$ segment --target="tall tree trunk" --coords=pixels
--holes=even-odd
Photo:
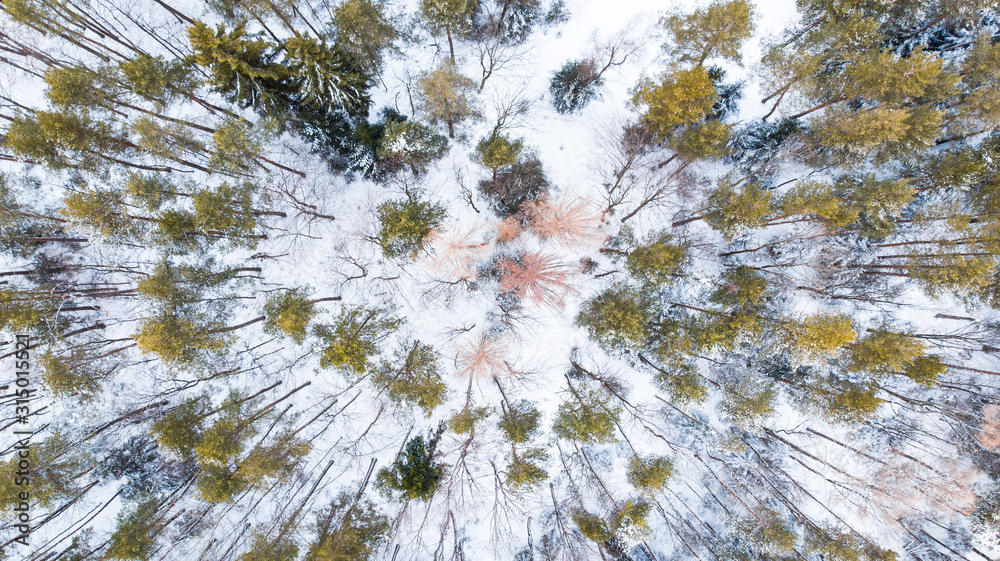
[[[456,60],[452,36],[451,31],[451,24],[446,24],[445,28],[449,46],[451,61],[454,64]],[[449,122],[449,127],[451,125]]]

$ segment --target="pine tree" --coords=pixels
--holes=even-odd
[[[601,517],[582,509],[573,510],[572,518],[583,536],[607,550],[616,559],[628,559],[630,543],[650,532],[646,519],[651,506],[647,502],[629,500],[616,509],[611,514],[610,524]]]
[[[421,408],[428,417],[433,413],[434,409],[444,401],[447,388],[438,370],[437,355],[433,347],[415,340],[395,355],[393,361],[383,361],[373,373],[372,381],[375,386],[384,390],[392,401],[399,403],[412,403]]]
[[[901,373],[918,384],[928,387],[936,387],[939,376],[947,371],[947,367],[940,356],[936,355],[922,355],[912,360]]]
[[[396,27],[395,19],[387,13],[388,4],[382,0],[348,0],[335,7],[333,15],[333,25],[337,42],[361,65],[368,75],[377,76],[383,67],[384,55],[387,51],[391,53],[398,52],[393,43],[402,37]]]
[[[164,310],[175,310],[189,306],[203,300],[208,291],[220,291],[225,284],[233,281],[240,282],[241,277],[239,273],[260,271],[255,267],[215,269],[215,261],[210,258],[202,261],[200,266],[178,264],[168,260],[160,261],[154,269],[137,283],[136,290],[143,298],[154,302]]]
[[[302,344],[307,336],[309,324],[317,313],[315,303],[308,299],[308,289],[302,288],[295,288],[279,293],[275,293],[268,297],[263,310],[265,318],[264,328],[269,334],[276,335],[281,334],[290,338],[297,344]]]
[[[297,438],[286,433],[277,436],[271,444],[256,446],[239,464],[239,470],[251,485],[263,488],[275,480],[281,481],[293,476],[296,467],[311,450],[311,446],[307,441]]]
[[[93,118],[88,112],[57,111],[36,111],[30,115],[17,114],[10,120],[2,144],[19,156],[38,162],[55,171],[71,168],[97,173],[102,173],[113,164],[120,164],[132,167],[142,167],[124,160],[135,152],[134,147],[111,122]]]
[[[758,425],[773,414],[775,410],[774,403],[777,393],[772,384],[768,383],[761,383],[749,377],[732,379],[726,383],[724,398],[720,404],[719,408],[734,425],[741,428]]]
[[[200,469],[196,484],[202,498],[209,502],[227,502],[253,485],[262,485],[266,479],[290,473],[298,459],[309,450],[306,444],[290,437],[268,449],[257,448],[245,460],[246,466],[241,465],[240,457],[246,446],[246,442],[256,436],[259,431],[251,421],[259,416],[250,417],[252,408],[259,400],[245,398],[241,392],[233,391],[221,407],[221,414],[212,425],[205,428],[197,438],[194,448],[194,457]]]
[[[943,114],[937,110],[919,106],[910,108],[877,107],[864,112],[856,112],[846,108],[829,108],[824,114],[823,119],[812,128],[812,137],[819,146],[828,150],[840,160],[848,163],[860,165],[866,158],[871,157],[878,163],[893,158],[909,158],[934,145],[934,140],[940,136],[943,123]]]
[[[615,425],[618,420],[620,412],[617,408],[612,407],[608,400],[599,393],[591,390],[585,390],[578,393],[574,392],[559,406],[552,430],[558,437],[583,443],[595,443],[599,444],[610,443],[615,440]]]
[[[199,492],[201,498],[205,501],[211,503],[218,503],[231,502],[235,496],[247,490],[249,483],[242,475],[225,464],[207,463],[201,466],[195,485]]]
[[[754,313],[762,311],[767,304],[769,296],[767,280],[762,274],[751,267],[743,265],[727,268],[721,276],[721,284],[709,296],[710,301],[721,306],[728,311],[743,311]]]
[[[41,368],[40,379],[54,395],[76,397],[82,400],[89,400],[99,395],[101,388],[101,380],[112,373],[114,367],[109,368],[101,363],[93,361],[88,352],[81,350],[75,350],[63,355],[50,352],[46,352],[38,357],[38,363]]]
[[[713,81],[704,67],[697,66],[689,70],[676,70],[660,77],[657,83],[647,78],[637,85],[633,99],[634,105],[647,107],[643,117],[645,125],[659,141],[668,141],[678,127],[703,121],[710,113],[719,96]]]
[[[79,480],[81,474],[88,472],[96,467],[93,457],[77,447],[62,432],[53,432],[42,440],[32,439],[29,451],[27,474],[30,486],[30,505],[48,509],[55,507],[80,492]],[[9,513],[22,502],[19,496],[25,489],[25,485],[13,484],[18,477],[25,477],[25,470],[22,463],[26,459],[15,452],[6,461],[0,461],[0,476],[6,477],[11,484],[0,486],[0,509]]]
[[[686,250],[684,246],[672,244],[673,236],[665,231],[650,234],[650,241],[633,249],[629,254],[626,260],[626,268],[632,276],[640,280],[649,286],[658,288],[674,282],[680,274],[681,267],[686,258]]]
[[[817,390],[817,397],[826,415],[833,420],[848,423],[860,423],[874,415],[884,401],[876,396],[879,389],[878,384],[871,382],[855,382],[845,378],[839,378],[829,377]]]
[[[518,452],[512,445],[512,450],[508,457],[508,461],[505,473],[505,483],[515,492],[524,490],[538,485],[549,477],[547,472],[542,466],[548,459],[548,453],[542,448],[528,448]]]
[[[142,319],[139,331],[132,336],[142,353],[154,353],[167,364],[190,364],[205,354],[224,349],[231,343],[231,337],[227,336],[222,325],[208,321],[196,314],[186,315],[182,313],[162,313]]]
[[[857,372],[866,371],[870,372],[901,371],[906,364],[921,354],[924,349],[924,345],[919,340],[909,337],[905,334],[882,330],[878,330],[870,333],[853,345],[850,350],[848,369]]]
[[[858,219],[861,209],[838,197],[833,187],[824,183],[812,182],[797,182],[794,186],[783,194],[774,205],[783,217],[802,215],[808,215],[822,224],[828,232],[834,232],[855,223]]]
[[[644,500],[627,500],[614,511],[611,520],[611,529],[620,540],[627,543],[628,539],[648,534],[650,530],[647,519],[652,506]]]
[[[401,321],[390,314],[388,310],[374,308],[370,309],[359,307],[344,307],[340,312],[333,326],[319,325],[314,328],[314,334],[325,343],[319,363],[322,368],[341,368],[354,375],[361,375],[368,371],[371,365],[370,359],[379,353],[379,342],[400,327]]]
[[[177,97],[196,90],[198,85],[198,81],[191,67],[178,60],[168,60],[161,56],[139,55],[134,58],[120,63],[119,67],[123,81],[123,86],[131,92],[144,98],[152,100],[157,108],[161,109]]]
[[[69,193],[63,199],[64,207],[60,213],[73,222],[79,224],[102,238],[117,242],[134,242],[140,240],[144,231],[141,221],[134,218],[129,213],[122,193],[115,190],[96,189]]]
[[[661,23],[670,34],[670,41],[662,47],[671,58],[682,63],[688,62],[700,65],[710,58],[722,58],[739,63],[741,59],[739,50],[743,43],[753,35],[754,6],[745,0],[716,0],[704,8],[700,8],[685,16],[673,15],[662,18]]]
[[[673,462],[668,457],[658,456],[643,457],[634,455],[629,462],[626,475],[629,483],[638,490],[649,493],[654,493],[663,489],[666,485],[668,480],[673,476],[674,470]]]
[[[499,426],[509,442],[517,444],[524,444],[534,437],[540,425],[540,412],[533,403],[526,400],[522,400],[509,404],[504,408],[499,422]]]
[[[576,319],[577,324],[587,329],[592,339],[607,348],[612,349],[631,347],[642,347],[649,335],[648,323],[651,319],[651,312],[644,296],[638,292],[623,286],[613,286],[597,296],[585,302]]]
[[[46,98],[56,107],[65,109],[74,108],[88,109],[107,106],[115,96],[114,84],[103,81],[101,74],[85,66],[67,66],[65,67],[51,67],[45,71],[44,80],[47,87],[45,93]]]
[[[478,424],[489,417],[493,409],[490,407],[467,407],[450,417],[448,424],[448,428],[457,434],[462,435],[473,435]]]
[[[745,518],[737,523],[737,531],[741,539],[745,540],[753,546],[756,551],[770,555],[789,555],[794,549],[798,540],[794,525],[788,521],[787,517],[776,511],[769,508],[755,509],[754,516]]]
[[[828,357],[833,357],[839,349],[853,342],[857,335],[852,327],[850,317],[842,314],[829,314],[819,313],[805,318],[800,322],[794,322],[787,326],[787,345],[792,353],[807,360],[821,360]]]
[[[309,548],[304,561],[370,561],[388,538],[391,527],[388,519],[378,511],[373,503],[357,494],[344,491],[333,500],[330,505],[318,514],[316,525],[317,541]]]
[[[23,332],[29,330],[44,330],[47,323],[54,323],[55,318],[52,310],[35,300],[30,292],[5,288],[0,288],[0,330],[15,332]]]
[[[471,22],[470,14],[466,0],[421,0],[420,7],[420,14],[433,32],[438,32],[442,30],[446,33],[452,63],[455,63],[454,36],[461,37],[466,33]]]
[[[159,506],[156,498],[150,498],[134,507],[130,512],[119,514],[117,527],[111,537],[105,555],[108,559],[144,561],[150,559],[154,549],[156,536],[160,530],[153,522]]]
[[[256,531],[253,535],[251,544],[249,549],[240,555],[237,559],[239,561],[295,561],[298,559],[299,547],[294,541],[287,540],[273,541],[266,536],[266,534]]]
[[[727,144],[731,137],[730,126],[717,120],[712,120],[705,122],[686,126],[677,130],[670,144],[676,155],[685,160],[694,160],[704,158],[720,158],[728,153]],[[723,100],[712,106],[716,108]]]
[[[867,175],[860,178],[844,177],[835,184],[835,190],[842,198],[850,199],[858,214],[861,227],[859,234],[871,238],[885,238],[896,231],[895,219],[914,198],[916,192],[908,179],[894,179],[878,180],[872,175]]]
[[[204,232],[199,232],[195,224],[196,216],[193,212],[173,209],[169,209],[160,213],[156,220],[156,228],[151,235],[153,243],[159,246],[168,253],[178,255],[203,250],[206,241]]]
[[[993,255],[924,255],[914,252],[906,260],[909,275],[919,283],[929,296],[938,297],[944,294],[952,294],[960,296],[967,296],[980,293],[990,285],[997,267],[997,258]]]
[[[720,181],[716,188],[709,197],[709,210],[704,215],[705,221],[713,228],[722,232],[728,239],[732,239],[746,230],[763,226],[766,222],[766,218],[771,212],[771,192],[756,183],[747,183],[740,189],[730,181],[726,179]]]
[[[602,545],[613,537],[613,536],[605,521],[599,516],[582,509],[575,509],[572,514],[572,519],[579,529],[582,535],[588,539]]]
[[[502,169],[514,165],[518,160],[524,147],[523,139],[511,139],[501,133],[495,133],[480,140],[476,147],[476,156],[478,161],[492,173],[492,180],[496,181],[498,172]]]
[[[421,109],[432,123],[444,122],[447,126],[449,138],[455,139],[455,126],[468,118],[479,116],[475,102],[470,96],[476,85],[474,81],[460,73],[454,62],[445,62],[432,72],[422,74],[418,81],[417,95]],[[423,0],[427,2],[456,2],[464,6],[464,0]]]
[[[152,423],[150,433],[156,438],[159,445],[173,452],[184,459],[193,458],[196,445],[200,439],[203,431],[203,418],[208,412],[204,401],[206,396],[201,396],[185,400],[173,408],[169,412]]]
[[[445,465],[436,459],[437,447],[444,426],[443,424],[435,431],[431,431],[425,439],[421,434],[411,438],[397,456],[391,467],[380,470],[377,476],[377,486],[387,493],[398,491],[405,500],[430,500],[444,475]]]
[[[246,439],[253,436],[253,429],[244,425],[240,420],[235,418],[231,415],[226,415],[216,421],[201,433],[194,448],[196,459],[201,466],[212,464],[225,466],[231,464],[242,453]]]
[[[262,152],[264,143],[268,139],[262,130],[243,120],[227,119],[217,125],[213,134],[213,141],[214,151],[209,163],[221,170],[233,173],[243,173],[253,165],[255,160]]]
[[[444,207],[412,197],[407,199],[386,202],[379,205],[377,210],[380,227],[378,238],[384,255],[389,258],[414,258],[423,249],[424,241],[434,228],[444,220],[446,213]]]
[[[253,196],[256,186],[250,182],[234,185],[222,183],[213,188],[201,190],[192,197],[194,212],[194,225],[201,231],[218,235],[224,235],[232,245],[254,248],[257,242],[254,232],[257,226],[257,214],[252,205]]]
[[[659,387],[669,392],[671,401],[683,407],[704,401],[710,394],[697,367],[689,362],[685,362],[671,358],[666,368],[657,369],[654,375],[654,380]],[[661,359],[666,358],[660,355]]]
[[[806,550],[811,553],[815,553],[830,561],[896,561],[899,557],[894,551],[880,548],[851,532],[842,532],[834,528],[807,526],[805,536]]]

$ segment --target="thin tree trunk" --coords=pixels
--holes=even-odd
[[[313,304],[315,304],[323,302],[334,301],[339,301],[343,298],[340,296],[336,296],[334,297],[328,297],[312,300],[308,303]]]
[[[673,222],[670,227],[677,227],[681,226],[697,221],[704,219],[704,215],[691,217],[680,221]]]
[[[455,63],[455,54],[450,24],[446,24],[445,28],[449,46],[451,61],[453,63]],[[449,130],[451,130],[451,122],[449,122]],[[453,138],[453,132],[451,138]]]
[[[222,329],[216,330],[211,331],[211,333],[225,333],[234,331],[265,320],[267,318],[263,315],[235,326],[227,327]]]

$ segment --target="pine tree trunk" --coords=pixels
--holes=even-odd
[[[103,329],[107,326],[102,322],[98,322],[92,326],[75,330],[76,331],[69,332],[60,336],[59,339],[66,339],[72,336],[84,333],[93,330]]]
[[[451,61],[453,63],[455,63],[455,54],[450,24],[446,24],[445,28],[449,46]],[[451,127],[451,123],[449,121],[449,128]],[[454,138],[453,136],[450,138]]]
[[[210,333],[225,333],[234,331],[265,320],[267,318],[263,315],[235,326],[227,327],[222,329],[216,330],[211,331]]]
[[[680,221],[673,222],[670,227],[677,227],[700,220],[704,219],[704,215],[691,217]]]
[[[315,304],[323,302],[334,301],[339,301],[343,298],[340,296],[336,296],[334,297],[328,297],[316,299],[309,302],[311,304]]]

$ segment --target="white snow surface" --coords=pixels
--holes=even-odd
[[[155,556],[164,559],[233,559],[239,551],[226,549],[252,525],[269,528],[288,505],[302,498],[331,459],[334,463],[311,501],[315,511],[342,489],[356,490],[374,457],[379,468],[389,465],[408,437],[433,428],[463,408],[468,395],[474,405],[498,407],[501,397],[494,380],[461,377],[457,363],[460,350],[497,326],[495,292],[486,282],[472,289],[435,265],[435,244],[411,263],[387,260],[369,238],[377,233],[376,205],[402,196],[403,190],[330,174],[302,141],[286,135],[267,157],[307,172],[307,179],[277,172],[275,181],[290,186],[336,220],[310,219],[279,198],[274,205],[291,217],[270,222],[278,229],[256,250],[276,257],[249,260],[265,269],[255,300],[241,301],[242,311],[229,321],[233,325],[256,317],[269,292],[280,287],[310,287],[317,298],[342,295],[342,302],[326,302],[317,323],[330,322],[344,305],[389,306],[407,323],[383,345],[387,356],[410,338],[434,345],[449,388],[449,399],[428,418],[417,409],[400,410],[365,383],[351,387],[339,373],[318,368],[318,353],[267,337],[258,324],[239,331],[240,345],[265,344],[261,358],[243,366],[248,373],[201,384],[193,391],[207,391],[219,402],[232,387],[253,392],[280,380],[283,384],[266,397],[275,399],[304,383],[312,384],[286,402],[301,421],[311,418],[336,399],[328,429],[315,442],[302,473],[281,492],[263,499],[257,491],[235,503],[211,507],[220,520],[189,539],[169,534]],[[457,542],[465,559],[509,559],[553,527],[553,501],[558,497],[561,521],[570,526],[568,499],[579,488],[591,511],[608,512],[609,504],[580,468],[567,475],[556,447],[572,447],[547,433],[559,404],[568,397],[566,376],[572,351],[581,363],[620,378],[627,398],[658,425],[649,428],[623,414],[628,441],[583,447],[618,502],[639,497],[625,481],[625,467],[633,452],[673,456],[676,475],[649,518],[652,532],[644,541],[662,559],[691,558],[676,527],[697,517],[718,530],[731,522],[704,491],[706,484],[719,491],[699,441],[726,440],[716,400],[696,407],[687,418],[654,397],[662,394],[635,359],[607,355],[573,322],[582,302],[607,286],[609,279],[578,273],[580,258],[590,257],[606,272],[617,266],[597,250],[619,226],[608,216],[591,242],[565,247],[526,234],[499,250],[537,250],[556,257],[572,272],[572,288],[556,308],[527,303],[524,317],[502,334],[515,375],[498,378],[510,400],[530,399],[543,411],[541,446],[549,450],[549,483],[520,494],[505,505],[497,500],[493,470],[502,470],[506,446],[494,421],[478,431],[466,462],[475,481],[467,488],[457,482],[467,477],[457,470],[430,502],[399,505],[371,491],[369,495],[394,522],[393,537],[378,557],[385,559],[450,559]],[[529,102],[531,110],[506,130],[537,150],[557,199],[587,201],[599,215],[603,202],[600,133],[638,116],[628,92],[641,76],[654,76],[667,68],[654,25],[663,10],[686,10],[695,4],[626,0],[567,0],[571,18],[567,23],[537,30],[513,60],[491,76],[478,100],[485,118],[458,126],[459,138],[417,186],[427,198],[448,208],[443,234],[470,232],[483,257],[497,249],[494,230],[498,222],[477,194],[475,211],[460,190],[458,176],[470,190],[487,173],[470,158],[476,142],[492,130],[497,106],[516,98]],[[41,394],[50,411],[32,421],[34,427],[90,427],[148,403],[163,387],[191,378],[136,352],[125,356],[136,363],[106,386],[102,402],[81,407]],[[576,114],[560,115],[553,110],[547,84],[554,70],[589,51],[594,40],[625,29],[635,30],[644,47],[606,75],[601,97]],[[903,550],[902,531],[857,508],[860,500],[810,470],[835,480],[838,474],[827,467],[782,462],[792,480],[801,481],[815,499],[803,499],[800,509],[815,519],[843,522],[884,546]],[[845,442],[853,431],[805,417],[793,405],[781,402],[766,426],[848,473],[864,476],[872,466],[829,441],[801,436],[808,427]],[[727,64],[727,81],[746,79],[738,120],[749,120],[766,112],[750,68],[760,55],[760,42],[775,37],[795,20],[795,3],[790,0],[757,3],[757,37],[744,48],[745,67]],[[374,108],[391,105],[408,114],[406,78],[435,65],[445,55],[425,38],[387,61],[382,88],[373,89]],[[914,290],[908,297],[916,306],[895,318],[920,330],[940,323],[932,317],[939,312],[969,315],[960,302],[933,302]],[[698,200],[678,200],[644,211],[631,223],[639,238],[700,206]],[[145,311],[139,300],[105,305],[105,317],[134,319],[108,325],[107,338],[129,337]],[[114,483],[101,485],[61,516],[64,521],[79,520],[114,496]],[[84,249],[88,260],[111,263],[153,256],[95,242]],[[87,525],[96,529],[97,544],[108,536],[125,504],[119,497]],[[461,68],[478,82],[481,71],[474,47],[460,40],[455,44]],[[93,447],[96,456],[144,430],[135,425],[109,432]],[[3,89],[26,105],[39,105],[40,85],[6,82]],[[720,261],[696,250],[689,271],[708,279],[720,271]],[[465,437],[446,432],[441,444],[444,462],[455,468]],[[62,538],[60,548],[68,545],[68,528],[50,525],[32,537],[35,545]],[[38,195],[55,203],[57,178],[31,168],[44,184]],[[801,292],[792,305],[802,315],[825,307]],[[296,536],[305,549],[313,535],[312,516],[301,518]],[[246,264],[250,251],[218,252],[213,257],[228,264]],[[705,242],[725,243],[702,223],[685,228]],[[181,504],[192,514],[206,511],[191,491]],[[757,462],[753,451],[745,450],[727,460],[735,464]],[[696,173],[712,178],[724,172],[718,164],[702,166]],[[879,324],[878,310],[850,310],[855,314]],[[39,558],[40,549],[15,551],[26,559]],[[192,16],[199,12],[192,3],[174,6]],[[3,170],[28,169],[4,163]],[[687,286],[690,296],[704,288]],[[973,380],[953,373],[955,381]],[[8,270],[25,265],[10,261]]]

